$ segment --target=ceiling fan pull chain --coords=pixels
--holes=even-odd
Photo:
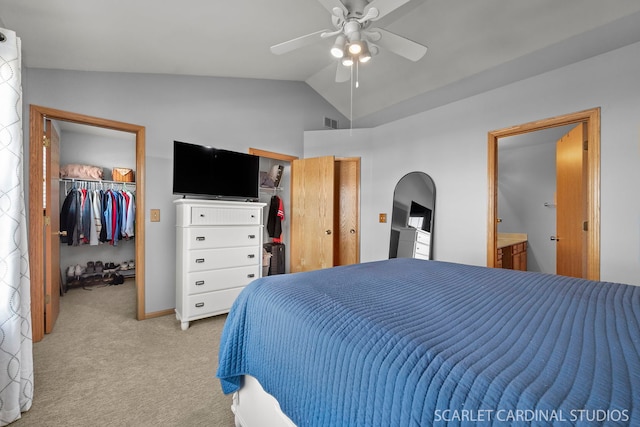
[[[353,125],[353,85],[354,87],[353,65],[351,65],[350,68],[351,77],[350,82],[350,119],[349,117],[350,123],[350,136],[352,135]]]

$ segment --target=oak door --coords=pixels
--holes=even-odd
[[[45,272],[45,302],[44,306],[45,320],[45,333],[52,332],[60,310],[60,230],[59,221],[60,209],[59,172],[60,142],[59,137],[51,121],[47,119],[45,123],[45,131],[43,157],[45,168],[44,192],[45,240],[44,258]]]
[[[334,254],[334,266],[354,264],[359,262],[359,190],[360,162],[360,158],[345,158],[336,160],[335,164],[336,198],[335,206],[338,208],[335,214],[337,218]]]
[[[332,267],[334,263],[335,212],[334,208],[335,194],[335,160],[333,156],[293,160],[291,167],[291,189],[291,272],[300,272]]]
[[[587,171],[586,167],[587,153],[585,149],[586,132],[585,124],[579,124],[560,139],[556,145],[556,207],[556,273],[561,275],[587,278],[586,266],[587,242],[586,224],[587,216]]]

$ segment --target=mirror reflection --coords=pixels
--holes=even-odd
[[[433,233],[433,228],[435,208],[435,185],[430,176],[423,172],[411,172],[400,179],[394,190],[390,241],[389,258],[407,258],[432,259]]]

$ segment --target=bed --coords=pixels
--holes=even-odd
[[[395,259],[302,273],[267,277],[254,281],[239,295],[226,320],[220,344],[218,375],[224,393],[233,393],[237,425],[253,427],[241,414],[257,414],[257,425],[276,425],[268,413],[281,411],[279,425],[320,426],[535,425],[640,425],[640,287],[615,283],[597,282],[559,276],[413,259]],[[240,409],[264,391],[269,396],[255,407]]]

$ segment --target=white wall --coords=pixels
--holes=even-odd
[[[146,130],[146,232],[145,249],[146,267],[145,304],[147,314],[175,308],[175,210],[172,202],[175,198],[172,194],[172,152],[174,139],[243,152],[250,147],[302,157],[303,130],[322,129],[324,115],[345,123],[349,122],[307,85],[301,82],[140,74],[87,72],[39,69],[27,69],[24,90],[24,106],[27,113],[24,117],[25,152],[28,153],[29,135],[28,106],[32,104],[145,126]],[[161,222],[149,222],[149,209],[161,209]],[[25,160],[25,175],[29,174],[29,163]]]
[[[487,206],[487,132],[537,120],[601,106],[601,280],[640,284],[640,199],[635,188],[640,181],[640,83],[640,42],[590,59],[367,130],[309,132],[305,132],[305,157],[345,153],[362,156],[361,257],[362,262],[386,258],[390,224],[376,223],[378,212],[391,212],[393,187],[405,173],[416,170],[425,172],[433,178],[437,193],[434,238],[435,259],[486,266]]]

